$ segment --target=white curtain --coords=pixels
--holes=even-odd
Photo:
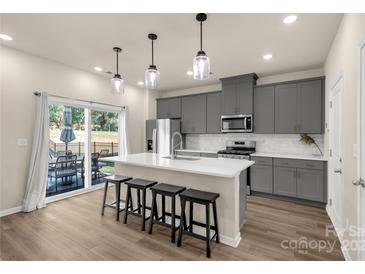
[[[23,202],[23,212],[29,212],[44,207],[45,207],[45,199],[48,174],[48,158],[49,128],[48,105],[48,98],[47,93],[43,92],[41,94],[37,99],[37,104],[33,143],[28,175],[27,185],[25,195]]]
[[[129,148],[128,127],[128,122],[127,124],[128,118],[127,107],[124,107],[121,112],[119,119],[119,139],[120,146],[119,151],[119,155],[123,157],[126,156],[129,152]]]

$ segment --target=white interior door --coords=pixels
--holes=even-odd
[[[359,195],[358,212],[360,228],[361,233],[359,234],[360,238],[359,241],[361,247],[365,241],[365,235],[363,235],[365,232],[365,42],[360,49],[360,86],[359,90],[358,111],[358,143],[359,151],[357,159],[358,159],[358,174],[357,179],[353,182],[356,187],[358,187]],[[359,249],[358,259],[365,260],[365,249]]]
[[[343,121],[342,116],[343,92],[343,80],[341,76],[331,90],[331,98],[330,117],[331,121],[330,134],[331,149],[330,156],[329,172],[330,184],[331,188],[330,195],[331,214],[333,224],[337,228],[342,228],[344,224],[343,223],[343,178],[342,141],[342,125]]]

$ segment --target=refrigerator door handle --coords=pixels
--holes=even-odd
[[[157,128],[153,129],[152,136],[152,151],[153,153],[157,153],[157,129],[155,129]]]

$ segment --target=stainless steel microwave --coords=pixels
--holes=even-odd
[[[253,121],[252,114],[239,114],[235,115],[225,115],[221,116],[221,131],[222,133],[235,132],[252,132],[253,130]]]

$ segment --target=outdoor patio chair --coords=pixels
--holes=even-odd
[[[99,169],[99,163],[98,159],[100,158],[100,153],[91,153],[91,165],[92,163],[91,168],[92,172],[95,179],[99,177],[100,170]]]
[[[76,178],[76,186],[78,185],[77,170],[77,162],[76,164],[77,156],[75,155],[69,155],[67,156],[58,156],[56,162],[54,169],[54,170],[49,170],[48,175],[51,179],[55,177],[55,190],[57,193],[58,189],[57,187],[58,183],[58,179],[60,178],[64,179],[65,178],[70,178],[72,179],[74,175]]]
[[[59,151],[57,152],[57,156],[61,156],[72,155],[73,154],[71,150],[67,150],[67,154],[66,151]]]
[[[100,152],[100,158],[106,157],[109,156],[109,149],[102,149]],[[106,162],[105,162],[98,162],[99,168],[101,168],[108,165],[107,164]]]

